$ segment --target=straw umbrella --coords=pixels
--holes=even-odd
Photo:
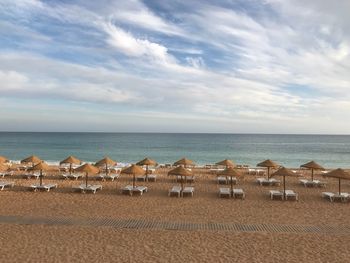
[[[88,175],[91,174],[97,174],[99,171],[99,169],[93,165],[86,163],[85,164],[80,166],[81,167],[76,168],[75,171],[81,172],[85,172],[85,174],[86,188],[88,185]]]
[[[157,162],[149,158],[146,158],[142,160],[137,163],[136,164],[140,166],[141,166],[145,165],[146,167],[146,181],[148,181],[149,167],[150,166],[156,166],[157,164]]]
[[[235,163],[234,165],[233,161],[226,159],[224,160],[223,160],[219,162],[216,163],[216,165],[225,166],[227,168],[231,167],[235,167]]]
[[[304,164],[299,167],[310,169],[308,170],[311,170],[311,179],[313,182],[314,170],[324,170],[324,168],[320,165],[314,161],[310,161],[310,162]]]
[[[194,166],[195,164],[192,160],[185,158],[183,158],[177,161],[173,164],[174,166],[183,165],[186,169],[186,166]]]
[[[6,171],[8,170],[8,166],[4,163],[1,163],[0,161],[0,171],[3,171],[1,172]]]
[[[105,166],[106,175],[108,175],[108,166],[114,166],[118,163],[117,162],[113,160],[107,156],[107,157],[104,158],[97,162],[96,162],[95,166],[102,167],[100,166]]]
[[[276,163],[277,162],[272,161],[269,159],[266,160],[262,162],[257,164],[258,167],[263,167],[267,168],[268,171],[267,176],[269,180],[270,177],[270,169],[272,168],[276,168],[280,166]]]
[[[182,177],[185,176],[185,178],[192,175],[192,172],[181,166],[178,167],[168,172],[168,175],[180,175],[181,177],[181,188],[183,191],[183,181]]]
[[[9,162],[9,159],[3,156],[0,156],[0,163],[5,163]]]
[[[77,165],[81,165],[82,161],[73,156],[70,156],[60,162],[60,165],[64,164],[68,164],[70,165],[69,168],[69,172],[71,175],[72,171],[72,166],[73,164]]]
[[[135,188],[136,177],[134,176],[139,175],[144,175],[145,173],[144,169],[141,167],[137,165],[133,164],[127,168],[124,169],[120,172],[122,173],[129,174],[133,175],[133,188]]]
[[[240,177],[241,175],[241,173],[237,171],[239,170],[232,168],[234,167],[227,167],[225,170],[217,174],[228,177],[229,176],[231,180],[231,195],[233,192],[233,177]]]
[[[35,165],[31,168],[31,170],[36,171],[40,171],[40,177],[39,175],[40,181],[40,186],[42,186],[43,171],[47,171],[51,169],[50,168],[46,163],[42,161],[42,162],[39,163]]]
[[[326,172],[326,176],[337,178],[338,178],[339,182],[338,191],[339,189],[339,196],[341,193],[341,179],[348,180],[350,180],[350,173],[340,168],[333,170],[327,173]]]
[[[283,199],[285,200],[285,189],[286,191],[285,182],[285,176],[298,176],[290,170],[284,167],[280,167],[282,168],[279,168],[276,172],[271,175],[272,176],[283,176],[283,197],[284,197]]]
[[[28,164],[26,163],[31,163],[33,168],[34,166],[34,165],[38,163],[43,162],[43,160],[42,160],[38,157],[34,155],[30,156],[22,160],[21,159],[21,163]]]

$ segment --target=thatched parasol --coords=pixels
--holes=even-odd
[[[339,179],[339,196],[341,193],[341,179],[346,180],[350,180],[350,173],[340,168],[333,170],[325,174],[327,176],[337,178]]]
[[[145,165],[146,167],[146,181],[148,181],[149,167],[150,166],[156,166],[157,164],[157,162],[149,158],[146,158],[136,163],[137,165],[141,166]]]
[[[181,177],[181,188],[183,191],[183,181],[182,177],[185,176],[185,177],[193,175],[192,174],[192,172],[181,166],[178,167],[169,171],[168,174],[169,175],[180,175]]]
[[[224,167],[228,168],[231,167],[235,167],[235,163],[234,165],[233,161],[226,159],[224,160],[223,160],[219,162],[216,163],[216,165],[226,166]]]
[[[137,165],[133,164],[132,165],[122,170],[121,173],[128,174],[134,175],[133,176],[133,188],[137,187],[135,186],[136,178],[135,176],[138,175],[144,175],[145,173],[144,169],[141,167]]]
[[[72,166],[73,164],[77,165],[81,165],[82,161],[77,158],[73,156],[70,156],[60,162],[60,165],[64,164],[68,164],[70,165],[69,170],[70,175],[72,172]]]
[[[1,172],[6,171],[10,168],[4,163],[0,163],[0,171],[3,171]]]
[[[193,161],[186,158],[183,158],[177,161],[173,164],[175,166],[182,165],[186,168],[188,166],[193,166],[196,164]]]
[[[39,175],[40,181],[40,186],[42,185],[43,171],[47,171],[51,169],[50,168],[46,163],[42,161],[42,162],[39,163],[33,166],[30,170],[36,171],[40,171],[40,177]]]
[[[297,176],[297,174],[292,172],[292,171],[284,167],[280,167],[282,168],[279,168],[276,172],[271,175],[271,177],[274,176],[283,176],[283,193],[284,199],[283,197],[284,201],[286,197],[285,194],[286,187],[285,186],[285,176]]]
[[[257,164],[258,167],[263,167],[267,168],[268,171],[267,176],[269,180],[270,177],[270,169],[272,168],[276,168],[280,166],[280,165],[275,162],[270,160],[271,159],[268,159],[262,162]]]
[[[22,160],[21,159],[21,163],[28,164],[26,163],[31,163],[33,168],[35,164],[43,162],[43,160],[42,160],[38,157],[34,155],[33,155],[31,156],[30,156]]]
[[[234,167],[229,167],[227,168],[223,171],[217,174],[219,175],[226,176],[226,177],[230,177],[231,181],[231,195],[233,192],[233,177],[240,177],[242,175],[238,170],[233,168]]]
[[[304,164],[299,167],[304,168],[306,168],[311,170],[311,179],[313,182],[314,170],[325,170],[322,166],[318,164],[314,161],[310,161],[310,162]]]
[[[90,164],[86,163],[85,164],[75,169],[75,171],[80,172],[85,172],[85,174],[86,188],[88,185],[88,175],[91,174],[97,174],[99,171],[100,170],[96,167]]]
[[[107,156],[107,157],[104,158],[97,162],[96,162],[95,166],[102,167],[100,166],[105,166],[106,175],[108,175],[108,166],[114,166],[118,163],[117,162],[113,160]]]
[[[0,156],[0,163],[5,163],[9,162],[9,159],[3,156]]]

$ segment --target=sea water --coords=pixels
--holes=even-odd
[[[65,158],[69,155],[73,155],[84,161],[93,162],[108,156],[121,163],[134,163],[146,157],[150,157],[160,163],[172,163],[183,157],[191,159],[199,165],[210,164],[217,162],[223,159],[230,159],[239,164],[246,164],[253,166],[266,159],[271,159],[287,167],[297,167],[308,161],[313,160],[328,168],[350,168],[350,136],[346,135],[276,135],[254,134],[188,134],[154,133],[42,133],[20,132],[0,132],[0,154],[12,160],[19,160],[33,154],[49,162],[57,162]]]

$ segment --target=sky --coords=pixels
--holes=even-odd
[[[215,133],[261,133],[350,134],[350,15],[350,0],[331,1],[327,0],[176,0],[167,1],[155,0],[120,0],[116,1],[60,0],[0,0],[0,131],[81,131],[104,132],[192,132]]]

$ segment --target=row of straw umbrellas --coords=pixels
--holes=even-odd
[[[108,172],[108,168],[117,164],[117,162],[108,157],[106,157],[100,160],[93,165],[88,163],[82,164],[82,161],[73,156],[70,156],[60,162],[60,165],[65,164],[69,164],[69,173],[73,172],[73,165],[82,165],[77,168],[74,171],[85,173],[85,177],[86,187],[88,184],[88,175],[96,174],[100,172],[99,167],[105,167],[106,175]],[[257,166],[267,168],[267,178],[269,179],[273,176],[283,176],[283,189],[285,194],[286,185],[285,176],[297,176],[297,174],[289,169],[288,169],[269,159],[257,164]],[[122,173],[133,175],[133,187],[135,187],[136,176],[141,175],[146,175],[146,180],[149,173],[149,166],[156,166],[157,162],[149,158],[145,158],[137,163],[130,166],[122,170]],[[186,168],[189,166],[195,166],[195,163],[191,159],[183,158],[174,163],[174,166],[179,166],[168,172],[168,175],[176,175],[181,176],[181,186],[183,189],[183,177],[192,176],[192,171]],[[233,177],[239,177],[242,175],[239,169],[235,169],[235,165],[233,161],[226,159],[216,163],[216,165],[225,166],[226,169],[218,173],[218,175],[230,177],[231,189],[233,188]],[[21,163],[32,163],[32,170],[40,171],[40,186],[42,183],[43,171],[47,171],[51,169],[45,162],[35,155],[33,155],[21,160]],[[340,168],[327,172],[326,176],[337,178],[339,181],[338,185],[339,195],[341,192],[341,180],[350,180],[350,173]],[[323,167],[314,161],[311,161],[302,165],[299,167],[309,169],[311,172],[311,179],[313,182],[314,176],[314,170],[325,170]],[[9,161],[6,157],[0,156],[0,165]],[[277,171],[270,175],[271,169],[278,169]],[[141,167],[142,166],[146,166],[146,171]]]

